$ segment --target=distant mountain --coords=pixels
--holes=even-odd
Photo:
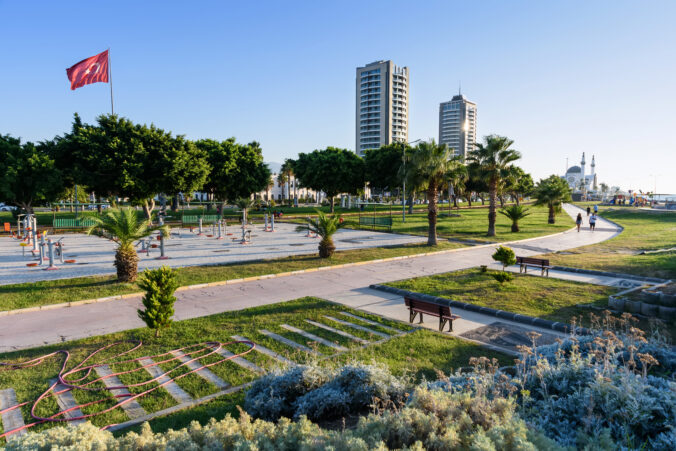
[[[266,162],[269,168],[272,173],[279,173],[279,172],[281,169],[281,163],[273,162]]]

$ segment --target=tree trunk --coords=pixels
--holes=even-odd
[[[328,237],[321,240],[318,247],[319,253],[319,258],[329,258],[334,254],[335,250],[335,246],[333,242],[331,237]]]
[[[551,224],[555,224],[555,210],[554,205],[549,205],[549,212],[548,223]]]
[[[407,201],[408,203],[408,214],[413,214],[413,210],[414,210],[413,206],[414,192],[410,192],[412,193],[409,193],[409,197]]]
[[[99,215],[102,214],[102,206],[101,204],[102,200],[100,195],[97,195],[96,197],[98,205],[97,206],[97,212]]]
[[[520,231],[518,224],[518,221],[513,221],[512,224],[511,228],[511,232],[515,233]]]
[[[491,178],[489,185],[489,212],[488,217],[489,223],[487,236],[495,236],[496,209],[497,199],[497,179]]]
[[[116,252],[115,257],[114,265],[116,268],[118,281],[123,282],[134,282],[137,277],[138,260],[139,260],[133,245],[125,247],[119,247]]]
[[[472,193],[470,192],[468,196],[466,198],[468,205],[469,208],[473,207],[472,206]]]
[[[151,200],[146,200],[144,201],[143,210],[146,217],[149,221],[152,219],[152,213],[154,209],[155,203],[154,199],[149,199]]]
[[[438,195],[436,183],[430,183],[429,187],[427,191],[428,207],[428,246],[437,246],[437,234],[436,230],[437,218],[437,205]]]
[[[333,213],[334,213],[334,196],[330,196],[330,212]]]
[[[173,212],[178,212],[179,206],[179,196],[177,193],[176,195],[172,197],[171,210]]]
[[[498,198],[500,203],[500,207],[503,208],[504,208],[505,204],[504,197],[503,195],[499,195]]]

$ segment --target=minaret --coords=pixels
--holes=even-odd
[[[591,183],[592,185],[594,190],[598,189],[597,188],[596,176],[595,171],[595,155],[592,155],[591,170]]]
[[[581,166],[582,179],[584,182],[585,178],[585,164],[586,164],[585,159],[585,155],[584,151],[582,155]]]

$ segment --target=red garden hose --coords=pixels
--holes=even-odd
[[[36,421],[0,434],[1,438],[44,422],[65,422],[86,419],[111,411],[148,394],[163,386],[176,381],[190,374],[204,369],[247,354],[255,348],[255,343],[246,340],[223,343],[211,341],[187,346],[157,355],[119,361],[109,362],[112,360],[138,350],[142,345],[142,341],[121,341],[103,346],[90,354],[74,367],[66,371],[70,355],[69,351],[63,350],[56,351],[21,363],[6,363],[0,362],[0,370],[4,367],[10,370],[17,370],[37,366],[43,363],[45,359],[61,354],[65,356],[56,381],[32,403],[31,415]],[[167,381],[137,394],[127,394],[111,395],[115,398],[124,398],[113,406],[98,412],[65,419],[62,415],[74,410],[107,401],[108,397],[69,408],[48,417],[37,416],[35,412],[38,405],[41,401],[52,394],[56,395],[75,389],[91,391],[108,391],[143,386],[154,382],[165,376],[169,377]],[[191,358],[171,369],[149,380],[135,384],[107,387],[103,388],[91,387],[92,384],[107,378],[144,370],[147,367],[163,364],[177,360],[183,356],[171,354],[179,350],[184,355]],[[251,346],[244,352],[226,357],[212,363],[202,365],[172,378],[171,373],[193,362],[217,353],[222,347],[237,343],[242,343]],[[79,384],[84,380],[88,378],[93,370],[110,362],[111,365],[136,362],[148,358],[153,359],[154,363],[100,377],[85,383]],[[130,343],[135,344],[132,348],[107,358],[95,364],[86,365],[89,360],[99,353],[124,343]],[[0,415],[31,403],[27,401],[0,411]],[[62,384],[68,388],[59,391],[55,391],[56,384]],[[110,424],[101,428],[104,430],[114,425]],[[164,360],[158,361],[154,359],[168,357]],[[204,354],[199,354],[205,351],[210,351]]]

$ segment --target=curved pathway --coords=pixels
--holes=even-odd
[[[290,300],[306,296],[314,296],[331,300],[396,319],[408,318],[402,300],[390,294],[377,292],[368,288],[372,284],[463,269],[493,262],[491,256],[497,244],[457,249],[453,252],[394,261],[378,262],[349,267],[234,284],[188,290],[177,293],[178,301],[175,305],[175,321]],[[120,331],[145,326],[137,317],[137,309],[141,306],[140,297],[121,300],[11,315],[0,318],[0,353]],[[590,232],[586,227],[579,233],[573,229],[563,233],[510,243],[519,255],[527,256],[559,251],[596,243],[609,239],[621,232],[621,227],[599,218],[596,232]],[[489,323],[489,319],[460,313],[466,323],[459,323],[455,334]],[[574,218],[581,209],[569,205],[564,205],[565,212]],[[434,327],[434,321],[427,322]]]

